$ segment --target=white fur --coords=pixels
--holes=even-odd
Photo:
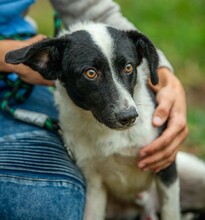
[[[162,205],[161,210],[161,217],[163,220],[166,219],[180,219],[180,208],[179,199],[175,196],[178,195],[179,195],[179,183],[180,182],[176,181],[169,187],[169,190],[167,190],[167,185],[166,187],[163,183],[156,180],[157,181],[157,185],[160,195],[160,204]]]
[[[138,83],[134,91],[134,100],[118,81],[113,70],[111,61],[113,55],[112,51],[113,45],[113,41],[106,29],[106,26],[89,23],[74,26],[70,31],[71,32],[78,30],[87,30],[91,35],[94,41],[100,48],[109,61],[110,67],[116,88],[119,90],[120,97],[119,98],[122,102],[126,100],[130,106],[136,106],[139,115],[134,125],[128,129],[119,131],[111,129],[96,121],[91,112],[83,110],[76,106],[68,96],[63,86],[58,81],[56,82],[57,90],[55,97],[60,113],[60,121],[63,132],[64,141],[73,153],[78,164],[84,172],[87,182],[88,191],[85,216],[85,220],[103,220],[105,216],[106,192],[108,187],[117,198],[127,201],[135,201],[135,197],[138,193],[147,189],[152,182],[153,174],[149,172],[142,172],[137,168],[136,159],[139,149],[153,141],[158,135],[158,129],[152,126],[152,117],[154,110],[154,106],[146,86],[147,75],[146,70],[138,69]],[[171,220],[171,218],[164,218]]]

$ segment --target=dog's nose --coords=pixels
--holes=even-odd
[[[138,114],[135,108],[131,108],[120,112],[117,114],[117,118],[121,125],[126,126],[124,125],[128,126],[133,124],[138,116]]]

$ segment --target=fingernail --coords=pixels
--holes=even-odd
[[[140,155],[141,158],[145,157],[146,155],[147,157],[147,153],[145,152],[141,152]]]
[[[153,119],[153,123],[156,125],[162,125],[163,121],[162,123],[162,119],[158,116],[155,116]]]
[[[140,164],[139,162],[138,167],[141,169],[145,167],[145,164],[141,163]]]
[[[149,168],[143,168],[142,171],[145,172],[149,171]]]
[[[45,35],[41,34],[41,35],[36,36],[41,39],[44,39],[49,38]]]

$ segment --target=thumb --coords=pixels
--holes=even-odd
[[[152,121],[154,126],[158,127],[163,125],[167,120],[172,107],[172,102],[169,101],[171,100],[168,100],[164,98],[165,99],[159,100],[158,99],[158,103],[159,103],[156,109],[155,110],[153,117],[153,121]]]
[[[30,44],[32,44],[47,38],[45,35],[39,34],[33,37],[28,39],[27,42]]]

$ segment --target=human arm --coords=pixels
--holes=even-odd
[[[1,40],[0,43],[0,71],[3,72],[13,72],[17,73],[22,80],[28,83],[33,84],[49,85],[53,85],[53,83],[54,82],[43,79],[41,75],[35,71],[34,71],[28,67],[22,64],[15,65],[9,64],[5,62],[5,56],[7,52],[23,47],[27,46],[31,44],[41,40],[45,38],[46,37],[42,35],[38,35],[34,37],[24,41],[16,40]]]

